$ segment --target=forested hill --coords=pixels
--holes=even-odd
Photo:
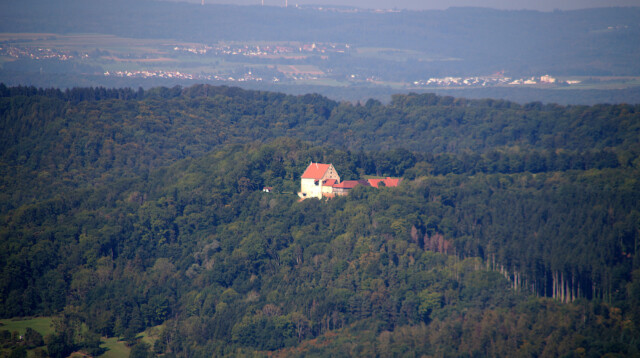
[[[316,144],[352,151],[409,151],[434,163],[430,168],[432,174],[491,172],[509,173],[611,167],[631,164],[640,149],[639,105],[562,106],[533,103],[524,105],[498,100],[470,100],[426,94],[396,95],[388,106],[371,99],[363,105],[332,101],[318,95],[293,96],[269,92],[249,91],[231,87],[196,86],[185,88],[156,88],[149,91],[124,89],[105,89],[41,90],[31,87],[8,87],[0,85],[1,150],[5,173],[3,181],[35,175],[31,189],[43,184],[67,185],[143,173],[179,159],[201,156],[225,143],[267,142],[277,137],[292,137]],[[400,176],[411,161],[394,168],[378,160],[375,168],[368,166],[367,172]],[[23,189],[13,193],[13,203],[23,202]]]
[[[640,105],[563,106],[462,99],[429,95],[397,95],[388,106],[372,100],[363,104],[339,103],[317,95],[294,96],[224,87],[197,86],[186,88],[48,90],[0,86],[0,317],[47,315],[56,317],[56,332],[44,340],[48,354],[59,358],[76,349],[98,356],[102,337],[121,337],[131,348],[132,356],[224,356],[281,354],[294,356],[325,355],[393,356],[407,353],[438,356],[601,356],[607,353],[640,355],[640,158]],[[325,201],[296,199],[300,176],[310,161],[333,163],[343,180],[371,175],[404,177],[398,188],[356,188],[348,196]],[[273,186],[274,193],[262,193],[262,186]],[[152,326],[144,340],[135,336]],[[12,339],[2,333],[5,348]]]
[[[270,92],[251,91],[235,88],[200,85],[186,88],[158,88],[148,91],[92,89],[46,90],[25,87],[11,88],[1,87],[3,131],[3,149],[7,150],[23,140],[31,138],[42,145],[56,143],[54,136],[63,135],[81,130],[90,136],[80,136],[94,143],[111,140],[115,147],[134,140],[148,151],[153,146],[180,148],[181,154],[164,152],[175,157],[199,155],[222,143],[256,140],[263,141],[282,135],[352,150],[383,150],[400,147],[423,153],[487,153],[493,150],[516,146],[524,150],[573,151],[603,150],[608,148],[635,149],[640,131],[637,125],[639,105],[562,106],[551,104],[531,103],[523,105],[501,100],[470,100],[426,94],[395,95],[388,106],[371,99],[363,105],[332,101],[318,95],[291,96]],[[107,134],[112,138],[92,138],[91,133]],[[150,136],[154,140],[136,140],[136,134]],[[15,111],[16,107],[29,109],[29,117],[22,111]],[[60,134],[60,127],[68,130]]]

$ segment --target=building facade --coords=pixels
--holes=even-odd
[[[331,198],[338,195],[347,195],[354,188],[359,185],[364,186],[379,188],[383,186],[388,187],[397,187],[402,179],[398,178],[371,179],[347,180],[341,183],[340,178],[332,164],[314,163],[312,162],[306,169],[301,178],[301,189],[298,194],[301,199],[314,198]]]
[[[301,189],[299,196],[304,199],[309,198],[316,198],[329,197],[333,196],[333,186],[340,183],[340,177],[332,164],[315,163],[311,162],[301,177]]]

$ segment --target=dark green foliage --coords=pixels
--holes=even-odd
[[[153,356],[149,350],[150,347],[149,344],[143,342],[139,342],[132,347],[131,352],[129,357],[132,358],[148,358]]]
[[[73,352],[75,347],[72,338],[67,333],[63,332],[62,333],[51,335],[47,337],[47,351],[50,357],[55,358],[62,358],[66,357]]]
[[[24,336],[24,340],[25,344],[28,348],[32,348],[37,347],[44,345],[44,341],[42,335],[38,332],[29,327],[27,327]]]
[[[427,95],[398,96],[388,107],[373,103],[363,106],[336,103],[317,96],[293,96],[199,86],[136,92],[134,99],[116,99],[116,90],[103,101],[90,94],[77,104],[60,92],[3,89],[10,94],[0,100],[3,121],[0,247],[2,316],[56,314],[55,334],[45,340],[51,356],[65,356],[76,348],[97,356],[101,335],[123,337],[132,347],[132,355],[231,356],[278,349],[294,354],[389,356],[402,354],[504,356],[521,355],[558,356],[588,351],[632,355],[638,353],[638,240],[640,236],[640,191],[638,151],[638,108],[630,106],[566,107],[472,101]],[[342,179],[356,179],[366,175],[405,176],[398,188],[356,188],[345,198],[297,201],[300,176],[310,161],[333,163]],[[163,324],[152,348],[138,339],[141,330]],[[9,332],[0,334],[2,341],[16,341]],[[299,136],[314,141],[305,142],[277,136]],[[274,193],[262,193],[262,186],[274,186]],[[318,146],[315,141],[326,141],[336,146]]]
[[[0,345],[1,343],[3,347],[6,347],[12,345],[13,341],[11,332],[8,330],[0,330]]]
[[[26,347],[17,347],[10,352],[9,358],[26,358],[27,356],[27,352],[25,348]]]

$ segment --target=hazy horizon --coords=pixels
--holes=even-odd
[[[303,5],[348,6],[364,8],[379,8],[392,9],[390,8],[417,10],[443,10],[452,7],[480,7],[507,10],[535,10],[539,11],[570,10],[604,7],[617,7],[640,6],[640,0],[567,0],[559,2],[552,0],[542,0],[538,1],[524,0],[455,0],[448,1],[436,0],[399,0],[393,1],[381,0],[288,0],[288,6]],[[205,4],[260,5],[262,0],[204,0]],[[264,5],[273,6],[284,6],[286,0],[264,0]],[[172,0],[198,3],[202,0]]]

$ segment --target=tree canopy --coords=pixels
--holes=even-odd
[[[334,102],[318,95],[293,96],[223,87],[157,88],[149,91],[86,89],[64,91],[0,86],[0,268],[0,317],[56,315],[55,334],[40,341],[32,333],[28,342],[46,343],[49,354],[65,354],[75,348],[99,354],[99,336],[121,337],[132,345],[132,355],[200,356],[279,353],[285,355],[427,355],[534,356],[638,354],[640,325],[638,240],[640,236],[639,107],[627,105],[581,107],[470,100],[417,94],[396,96],[388,106],[372,100],[364,105]],[[299,178],[310,161],[332,163],[343,180],[369,176],[394,176],[406,179],[396,188],[355,187],[347,197],[298,201]],[[154,325],[161,327],[152,347],[136,339],[137,334]],[[272,193],[261,192],[263,185],[275,188]]]

